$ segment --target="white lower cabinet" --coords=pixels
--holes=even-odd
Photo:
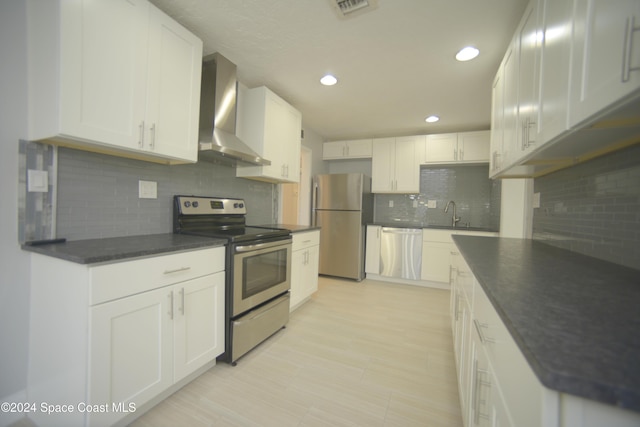
[[[316,230],[307,232],[295,233],[293,235],[292,257],[290,309],[292,311],[312,296],[318,289],[319,253],[320,231]]]
[[[520,427],[629,427],[638,425],[638,413],[549,389],[540,382],[483,289],[460,254],[455,250],[452,255],[451,295],[450,311],[463,426]]]
[[[215,364],[215,358],[224,351],[224,305],[225,293],[224,248],[220,247],[97,266],[82,265],[34,254],[32,258],[32,310],[30,330],[30,344],[33,357],[29,362],[28,397],[33,400],[63,405],[73,403],[76,407],[74,412],[50,415],[34,414],[34,421],[40,425],[111,425],[134,413],[174,386],[180,387],[201,369]],[[93,411],[83,411],[79,404],[97,408]]]
[[[369,225],[368,224],[366,234],[365,268],[365,273],[378,275],[380,272],[380,264],[381,226]]]

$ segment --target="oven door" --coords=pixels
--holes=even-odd
[[[272,298],[285,292],[290,289],[292,239],[286,239],[273,242],[239,245],[234,246],[232,281],[233,287],[233,310],[232,317],[243,313]]]

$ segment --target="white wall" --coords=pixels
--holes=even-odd
[[[529,178],[523,179],[502,179],[501,196],[500,237],[517,238],[531,238],[532,234],[532,219],[533,213],[532,208],[533,180]]]
[[[26,401],[26,391],[28,352],[29,312],[29,258],[19,247],[17,235],[18,191],[18,139],[26,138],[27,120],[27,72],[26,1],[2,1],[0,3],[0,97],[0,297],[0,402],[9,401]],[[0,427],[16,419],[14,415],[0,412]]]

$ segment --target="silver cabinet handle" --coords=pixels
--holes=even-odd
[[[627,17],[626,24],[624,46],[624,51],[622,67],[622,82],[625,83],[629,81],[631,71],[640,71],[640,66],[636,67],[631,66],[632,59],[633,45],[633,39],[635,31],[640,31],[640,26],[635,26],[635,16]]]
[[[168,314],[170,315],[170,319],[173,320],[174,318],[174,298],[173,291],[171,291],[168,296],[170,300],[170,305]]]
[[[150,148],[153,149],[155,148],[156,130],[156,125],[154,122],[150,128],[151,140],[150,144]]]
[[[483,328],[488,328],[488,325],[484,323],[480,323],[477,319],[474,319],[474,324],[478,333],[481,343],[485,344],[486,343],[495,343],[495,340],[491,338],[486,337],[483,332]]]
[[[166,274],[171,274],[180,272],[187,271],[191,269],[191,267],[187,266],[185,267],[183,267],[171,270],[165,270],[163,274],[168,275]]]
[[[183,316],[184,316],[185,312],[185,292],[184,288],[181,288],[180,292],[181,296],[181,304],[180,311]]]
[[[139,140],[138,142],[139,148],[143,148],[144,144],[144,120],[140,122],[139,129]]]
[[[491,382],[480,378],[480,375],[484,375],[488,376],[490,373],[488,370],[482,369],[477,366],[477,358],[474,362],[474,398],[473,403],[474,411],[474,415],[475,425],[479,424],[480,418],[482,418],[486,420],[490,420],[490,415],[481,413],[480,408],[480,403],[487,403],[481,399],[480,392],[482,386],[491,388]]]

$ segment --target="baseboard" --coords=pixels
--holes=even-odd
[[[444,283],[431,281],[417,280],[413,280],[401,278],[390,277],[367,273],[365,277],[369,280],[381,281],[390,283],[403,284],[425,287],[433,288],[437,289],[450,290],[450,286],[448,283]]]
[[[0,427],[6,427],[18,421],[23,418],[28,418],[26,413],[22,412],[5,412],[3,409],[0,413]],[[0,403],[4,404],[6,403],[10,404],[15,403],[27,403],[27,394],[25,389],[11,395],[0,398]]]

